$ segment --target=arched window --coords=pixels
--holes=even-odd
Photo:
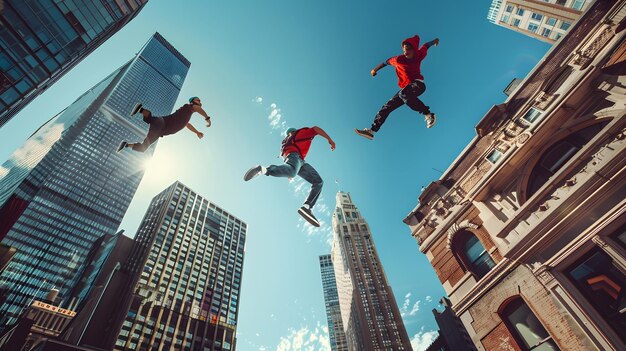
[[[537,317],[533,313],[521,297],[517,297],[506,304],[504,308],[499,313],[501,318],[516,341],[519,347],[523,351],[553,351],[560,350]]]
[[[460,259],[465,268],[471,272],[479,279],[486,275],[495,265],[495,263],[479,239],[471,232],[466,230],[461,230],[454,238],[454,244],[453,249],[455,253]]]
[[[562,166],[566,163],[596,135],[601,130],[608,124],[608,121],[604,121],[578,131],[555,143],[545,151],[533,169],[530,175],[528,185],[526,192],[526,198],[528,199],[535,193],[555,174],[559,171]]]

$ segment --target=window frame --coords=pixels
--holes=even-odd
[[[451,247],[454,256],[456,257],[464,271],[469,272],[474,276],[477,281],[481,280],[484,277],[497,265],[497,263],[490,254],[489,250],[475,233],[467,229],[462,229],[455,233]],[[483,250],[474,261],[471,260],[467,253],[467,244],[472,238],[476,239],[478,243],[482,246]],[[479,271],[478,267],[480,266],[475,263],[485,256],[486,255],[493,265],[489,269],[484,272]]]
[[[522,296],[518,295],[507,299],[500,307],[498,311],[498,314],[508,331],[515,341],[520,350],[525,351],[529,351],[533,350],[549,341],[552,341],[558,351],[561,351],[553,336],[549,333],[544,324],[541,320]],[[529,347],[526,344],[526,342],[516,326],[514,326],[509,318],[509,316],[520,308],[525,306],[533,317],[536,318],[543,330],[548,336],[543,339],[538,343]]]

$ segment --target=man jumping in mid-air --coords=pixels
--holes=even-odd
[[[428,128],[432,127],[436,121],[435,114],[418,98],[426,89],[420,69],[421,63],[426,56],[429,47],[438,45],[440,39],[435,39],[419,47],[420,37],[416,35],[407,39],[402,42],[403,55],[395,56],[380,64],[370,72],[373,77],[376,76],[378,70],[388,65],[394,66],[398,77],[398,84],[401,90],[394,95],[380,110],[375,118],[371,128],[359,129],[355,129],[356,133],[369,139],[374,139],[374,133],[378,131],[385,121],[390,113],[405,103],[413,110],[423,114]]]
[[[323,180],[314,168],[304,160],[309,150],[312,141],[316,135],[320,135],[328,140],[332,151],[335,149],[335,143],[323,129],[316,126],[311,128],[289,128],[286,133],[287,134],[282,143],[281,150],[281,155],[284,159],[285,164],[281,165],[271,165],[266,168],[260,165],[253,167],[246,172],[243,179],[247,181],[259,175],[264,174],[268,176],[293,178],[298,175],[308,182],[312,184],[311,191],[304,204],[297,212],[313,226],[319,227],[320,223],[312,213],[312,209],[320,195],[323,184]]]
[[[128,143],[126,140],[121,142],[117,150],[118,153],[125,148],[130,148],[135,151],[143,152],[160,137],[168,135],[174,134],[186,127],[197,135],[201,139],[204,134],[200,132],[189,122],[193,113],[197,112],[202,115],[207,123],[207,127],[211,126],[210,116],[203,110],[201,100],[197,97],[191,97],[189,102],[170,115],[162,117],[154,117],[150,111],[144,108],[141,103],[137,103],[131,111],[131,116],[141,112],[144,122],[150,124],[148,134],[142,143]]]

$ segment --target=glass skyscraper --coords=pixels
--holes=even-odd
[[[363,218],[348,193],[338,192],[336,196],[336,206],[333,218],[334,241],[331,256],[335,271],[339,301],[343,324],[349,350],[373,351],[378,350],[412,350],[411,345],[391,288],[386,277],[375,247],[368,224]]]
[[[115,350],[235,350],[236,331],[247,224],[196,193],[181,183],[176,182],[154,198],[140,226],[136,236],[138,242],[150,243],[144,269],[134,290],[143,297],[141,303],[132,305],[120,331]]]
[[[348,351],[346,338],[341,317],[341,313],[333,264],[331,258],[331,254],[319,256],[320,265],[326,312],[328,325],[330,346],[332,351]]]
[[[5,0],[0,2],[0,127],[17,114],[20,110],[41,93],[135,17],[147,2],[147,0],[127,0],[123,1],[103,0]]]
[[[151,156],[154,146],[144,154],[132,152],[116,153],[116,148],[121,140],[142,140],[149,126],[139,118],[130,118],[128,114],[134,102],[141,101],[157,115],[169,114],[173,108],[189,68],[190,63],[157,32],[142,49],[138,55],[81,96],[64,111],[50,120],[35,132],[0,168],[0,237],[4,243],[17,249],[17,253],[0,277],[0,290],[9,290],[5,300],[0,302],[0,328],[14,322],[26,304],[35,297],[43,295],[52,287],[59,289],[59,301],[67,298],[66,294],[71,287],[69,283],[95,241],[103,235],[115,233],[144,173],[143,163]]]

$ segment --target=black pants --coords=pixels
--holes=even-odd
[[[390,113],[399,107],[405,104],[413,110],[425,115],[431,113],[428,106],[427,106],[417,97],[425,92],[426,88],[425,84],[422,81],[416,80],[402,89],[397,93],[386,103],[385,103],[377,114],[372,125],[371,130],[377,132],[384,123]]]
[[[158,140],[158,138],[162,136],[162,132],[165,124],[163,117],[153,117],[149,110],[144,109],[143,111],[148,111],[148,116],[143,117],[143,121],[149,124],[149,130],[147,136],[141,144],[135,144],[131,147],[134,151],[143,152],[153,143]]]

